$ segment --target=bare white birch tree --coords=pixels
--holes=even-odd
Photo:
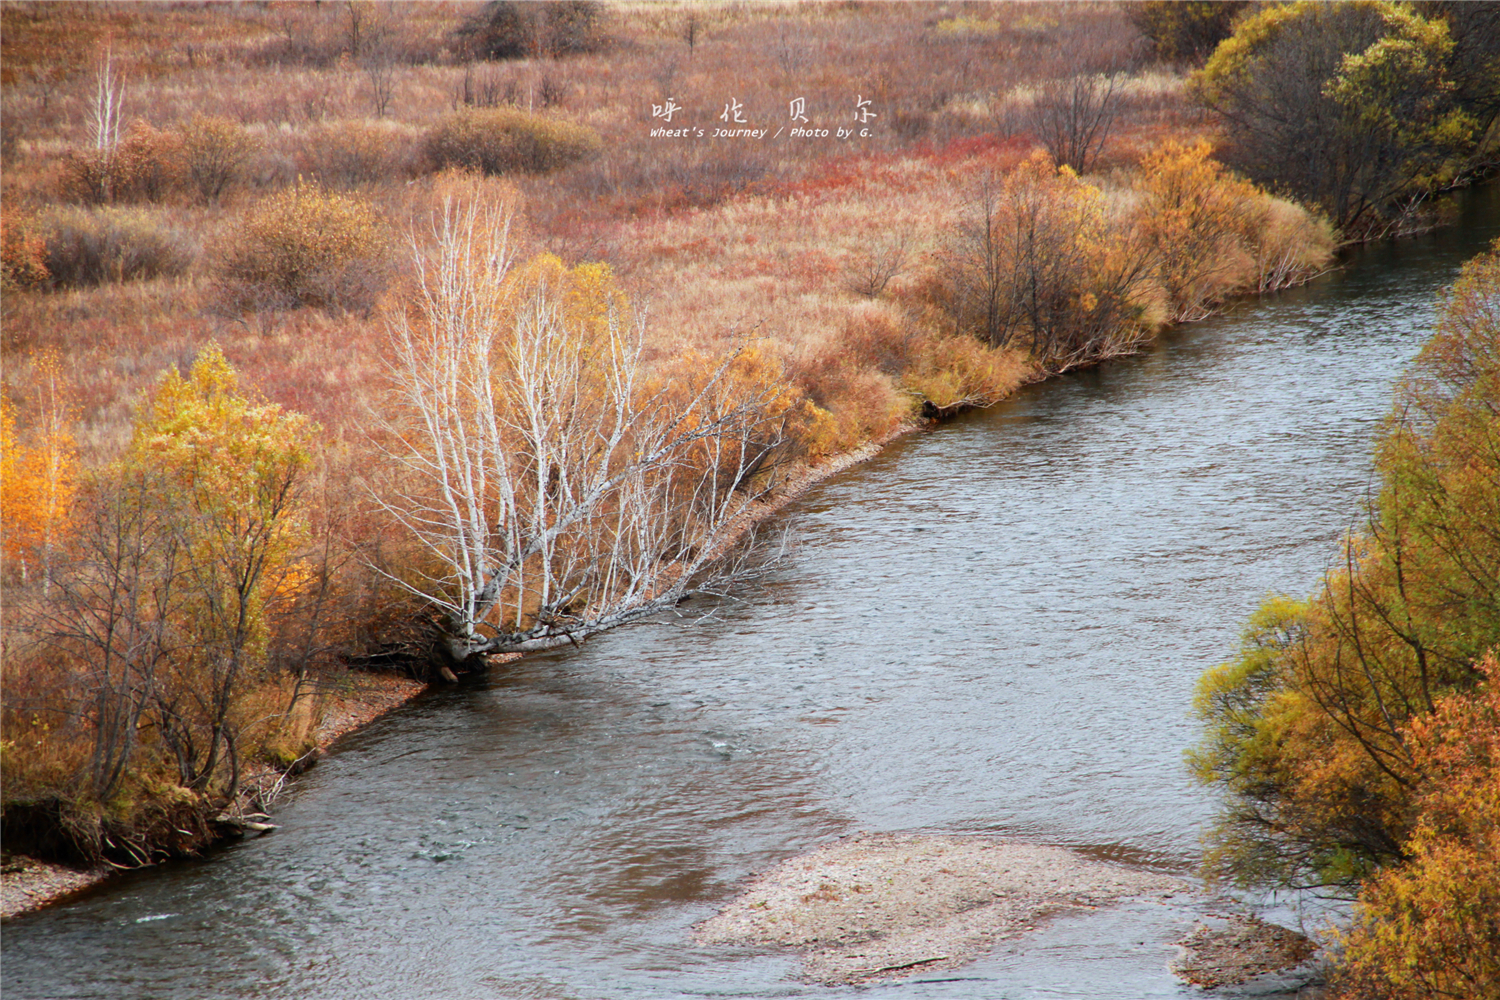
[[[775,387],[735,393],[726,378],[733,356],[692,386],[652,383],[642,363],[643,325],[628,319],[609,295],[598,322],[583,320],[567,307],[563,280],[512,281],[508,211],[496,204],[448,202],[435,222],[431,241],[410,241],[420,288],[414,304],[389,321],[394,349],[392,376],[403,422],[395,424],[391,453],[405,473],[404,486],[376,499],[418,544],[425,558],[396,579],[439,609],[443,652],[458,664],[489,653],[549,649],[671,606],[721,563],[746,505],[765,487],[760,471],[783,440]]]
[[[111,155],[119,142],[122,119],[122,111],[125,88],[123,77],[114,71],[111,50],[106,50],[97,68],[95,98],[89,109],[88,123],[90,136],[96,153],[101,157]]]

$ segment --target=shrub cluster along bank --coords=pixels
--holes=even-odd
[[[17,816],[37,847],[128,862],[193,845],[170,836],[233,797],[245,760],[295,760],[326,694],[351,664],[408,663],[420,671],[462,668],[484,653],[566,642],[670,600],[716,564],[739,524],[796,468],[857,448],[916,418],[995,401],[1024,380],[1134,349],[1163,324],[1205,316],[1231,295],[1292,285],[1324,269],[1339,235],[1322,216],[1231,173],[1212,153],[1227,138],[1187,100],[1181,73],[1150,61],[1120,6],[996,5],[960,15],[913,5],[610,9],[591,4],[347,5],[247,8],[6,7],[3,173],[6,389],[4,502],[7,604],[28,611],[7,621],[3,727],[7,830]],[[751,107],[783,109],[792,89],[829,117],[863,94],[877,95],[884,121],[866,145],[651,145],[648,93],[675,97],[706,125],[729,94]],[[1427,180],[1456,176],[1489,136],[1475,124]]]
[[[1381,486],[1364,529],[1347,540],[1341,565],[1310,600],[1271,599],[1253,616],[1239,658],[1204,675],[1197,703],[1208,733],[1191,758],[1200,776],[1230,793],[1210,859],[1219,874],[1250,884],[1317,886],[1359,895],[1358,921],[1346,941],[1339,995],[1349,998],[1491,996],[1500,986],[1500,864],[1500,686],[1500,297],[1500,244],[1468,264],[1441,308],[1437,330],[1401,386],[1378,443],[1377,465]]]

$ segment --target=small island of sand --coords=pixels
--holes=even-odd
[[[1064,848],[1011,842],[988,836],[872,834],[848,838],[787,861],[757,879],[720,913],[698,926],[695,937],[703,944],[769,945],[802,951],[804,979],[827,984],[867,982],[956,967],[991,949],[997,941],[1034,929],[1038,921],[1060,912],[1104,906],[1126,898],[1187,893],[1194,887],[1181,879],[1086,859]]]

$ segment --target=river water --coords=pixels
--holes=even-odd
[[[1186,776],[1181,753],[1198,735],[1189,707],[1195,678],[1233,653],[1244,618],[1268,591],[1310,592],[1372,486],[1370,447],[1395,379],[1428,335],[1434,296],[1500,229],[1500,187],[1466,195],[1462,224],[1427,237],[1367,250],[1309,287],[1237,306],[1227,315],[1176,330],[1143,355],[1026,389],[996,408],[908,438],[814,489],[788,513],[798,542],[764,583],[731,602],[692,601],[673,616],[497,670],[481,684],[431,694],[341,742],[281,806],[278,832],[191,862],[126,876],[79,900],[6,925],[2,982],[6,998],[612,998],[864,996],[1008,998],[1193,996],[1166,971],[1174,940],[1190,929],[1203,904],[1162,900],[1056,920],[959,972],[859,990],[800,985],[792,956],[692,946],[688,933],[751,874],[852,831],[977,831],[1078,848],[1096,857],[1190,874],[1214,800]]]

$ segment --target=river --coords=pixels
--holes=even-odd
[[[1186,775],[1181,754],[1198,736],[1189,701],[1199,673],[1232,655],[1244,619],[1267,591],[1311,592],[1372,487],[1370,445],[1398,375],[1429,334],[1434,296],[1500,229],[1500,186],[1465,195],[1461,224],[1430,236],[1368,249],[1306,288],[1239,304],[1226,315],[1175,330],[1142,355],[1028,388],[995,408],[907,438],[812,490],[787,513],[798,539],[783,564],[731,602],[691,601],[673,616],[498,669],[481,683],[433,693],[345,739],[282,803],[279,831],[192,862],[126,875],[77,901],[6,924],[2,981],[6,998],[443,998],[788,997],[1149,998],[1196,996],[1167,972],[1173,941],[1190,929],[1203,903],[1161,900],[1056,920],[959,972],[870,988],[829,989],[797,983],[793,956],[691,946],[688,933],[754,871],[854,831],[977,831],[1066,846],[1125,863],[1190,874],[1215,801]]]

